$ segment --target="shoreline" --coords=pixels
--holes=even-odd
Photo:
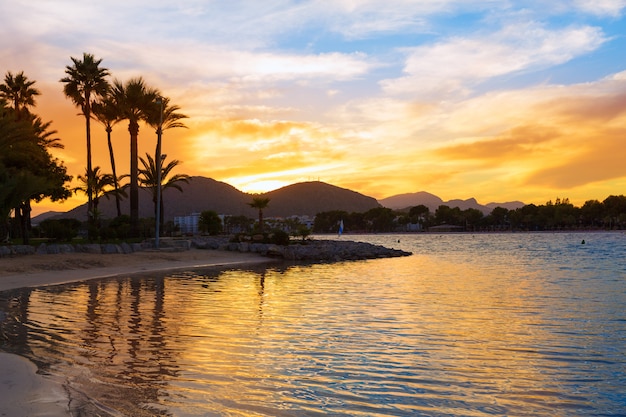
[[[253,253],[245,253],[191,248],[183,251],[163,251],[149,250],[124,254],[100,254],[78,253],[21,255],[21,256],[0,258],[0,292],[25,287],[34,287],[55,285],[101,278],[152,272],[161,272],[182,269],[196,269],[210,267],[227,267],[235,265],[271,263],[275,260]]]
[[[97,254],[79,253],[26,255],[9,258],[0,258],[0,292],[21,288],[49,286],[126,275],[215,267],[226,268],[234,266],[271,263],[276,261],[258,254],[199,249],[192,249],[184,251],[145,251],[126,254]],[[0,415],[6,416],[21,415],[54,417],[59,416],[70,416],[70,400],[63,384],[38,373],[37,366],[27,358],[0,350]]]

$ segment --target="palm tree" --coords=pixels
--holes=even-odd
[[[95,119],[104,125],[107,135],[107,139],[111,165],[112,173],[114,181],[117,215],[118,217],[121,216],[121,206],[120,204],[121,196],[118,177],[116,171],[115,159],[111,137],[112,129],[114,125],[121,121],[119,114],[114,102],[112,101],[110,97],[105,97],[92,104],[92,113]]]
[[[147,87],[142,77],[131,79],[125,84],[118,80],[114,81],[111,96],[121,118],[129,121],[128,129],[130,134],[130,210],[131,232],[131,236],[137,236],[138,232],[139,214],[139,204],[138,191],[139,187],[138,176],[139,172],[138,165],[138,144],[139,122],[147,119],[149,114],[154,110],[154,104],[156,100],[160,95],[158,90]]]
[[[28,112],[28,107],[35,105],[35,96],[40,95],[40,91],[33,87],[36,81],[29,81],[23,71],[18,73],[14,76],[9,70],[5,76],[5,82],[0,85],[0,97],[12,103],[18,120],[22,117],[22,114]]]
[[[85,176],[80,175],[76,178],[80,181],[81,185],[75,188],[73,192],[82,192],[86,194],[91,191],[93,198],[93,212],[90,214],[92,219],[97,220],[99,217],[98,207],[100,198],[104,196],[109,197],[109,187],[114,187],[115,181],[112,174],[100,173],[100,166],[95,166],[92,171],[86,170]]]
[[[74,66],[66,66],[66,71],[67,77],[60,80],[64,84],[64,94],[73,101],[74,104],[81,109],[82,114],[85,118],[86,124],[87,166],[87,172],[91,172],[92,168],[91,139],[90,121],[91,119],[91,107],[94,99],[105,96],[109,89],[109,85],[105,78],[109,75],[108,69],[99,67],[103,59],[95,59],[94,55],[83,52],[83,59],[70,57]],[[93,194],[91,190],[87,189],[86,191],[88,199],[88,217],[93,211]]]
[[[155,161],[152,156],[146,153],[146,159],[139,158],[143,166],[139,171],[140,176],[139,180],[141,185],[149,189],[152,195],[152,199],[154,204],[155,218],[155,222],[157,215],[157,204],[159,204],[160,212],[159,221],[161,226],[163,224],[164,214],[163,193],[160,193],[160,201],[157,202],[158,170]],[[169,188],[174,188],[181,192],[184,191],[179,183],[183,182],[188,183],[191,177],[186,174],[176,174],[168,178],[172,170],[182,162],[178,160],[173,160],[164,166],[163,165],[164,158],[162,158],[161,169],[161,188],[163,191]]]
[[[264,228],[263,219],[263,209],[267,208],[270,202],[270,198],[258,196],[252,198],[253,199],[251,203],[248,203],[249,206],[253,208],[258,209],[259,215],[259,228],[262,233]]]

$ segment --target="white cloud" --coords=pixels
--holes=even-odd
[[[574,3],[579,9],[587,13],[599,16],[606,16],[617,17],[621,16],[624,8],[626,8],[626,0],[576,0]]]
[[[381,84],[388,93],[395,94],[414,93],[427,95],[436,94],[446,96],[453,93],[464,95],[475,85],[491,78],[514,73],[537,70],[564,63],[576,57],[594,50],[606,40],[601,31],[597,28],[587,26],[579,27],[571,27],[559,30],[549,30],[535,24],[509,26],[499,32],[485,36],[469,38],[455,38],[429,45],[406,49],[408,56],[404,67],[405,76],[395,79],[384,80]]]

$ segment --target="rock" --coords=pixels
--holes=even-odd
[[[113,254],[122,253],[122,252],[121,248],[117,245],[113,244],[105,244],[101,245],[101,253],[106,254]]]
[[[13,245],[11,248],[11,252],[16,255],[21,255],[19,256],[27,255],[31,255],[35,253],[35,249],[33,246],[27,245]]]
[[[48,253],[48,249],[46,243],[41,243],[37,248],[36,253],[39,254],[46,254]]]
[[[102,252],[102,248],[100,244],[83,244],[82,247],[82,251],[86,253],[97,254],[101,254]]]
[[[122,242],[119,246],[122,254],[129,254],[133,252],[132,248],[128,243],[124,242]]]

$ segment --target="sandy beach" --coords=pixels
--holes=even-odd
[[[0,291],[18,288],[52,285],[91,279],[158,271],[163,271],[212,267],[231,267],[239,265],[266,263],[272,260],[257,254],[207,250],[192,249],[178,252],[156,251],[137,252],[132,254],[95,254],[77,253],[46,255],[31,255],[8,258],[0,258]],[[68,400],[61,384],[37,373],[37,367],[26,359],[16,355],[0,352],[0,416],[70,416]]]

